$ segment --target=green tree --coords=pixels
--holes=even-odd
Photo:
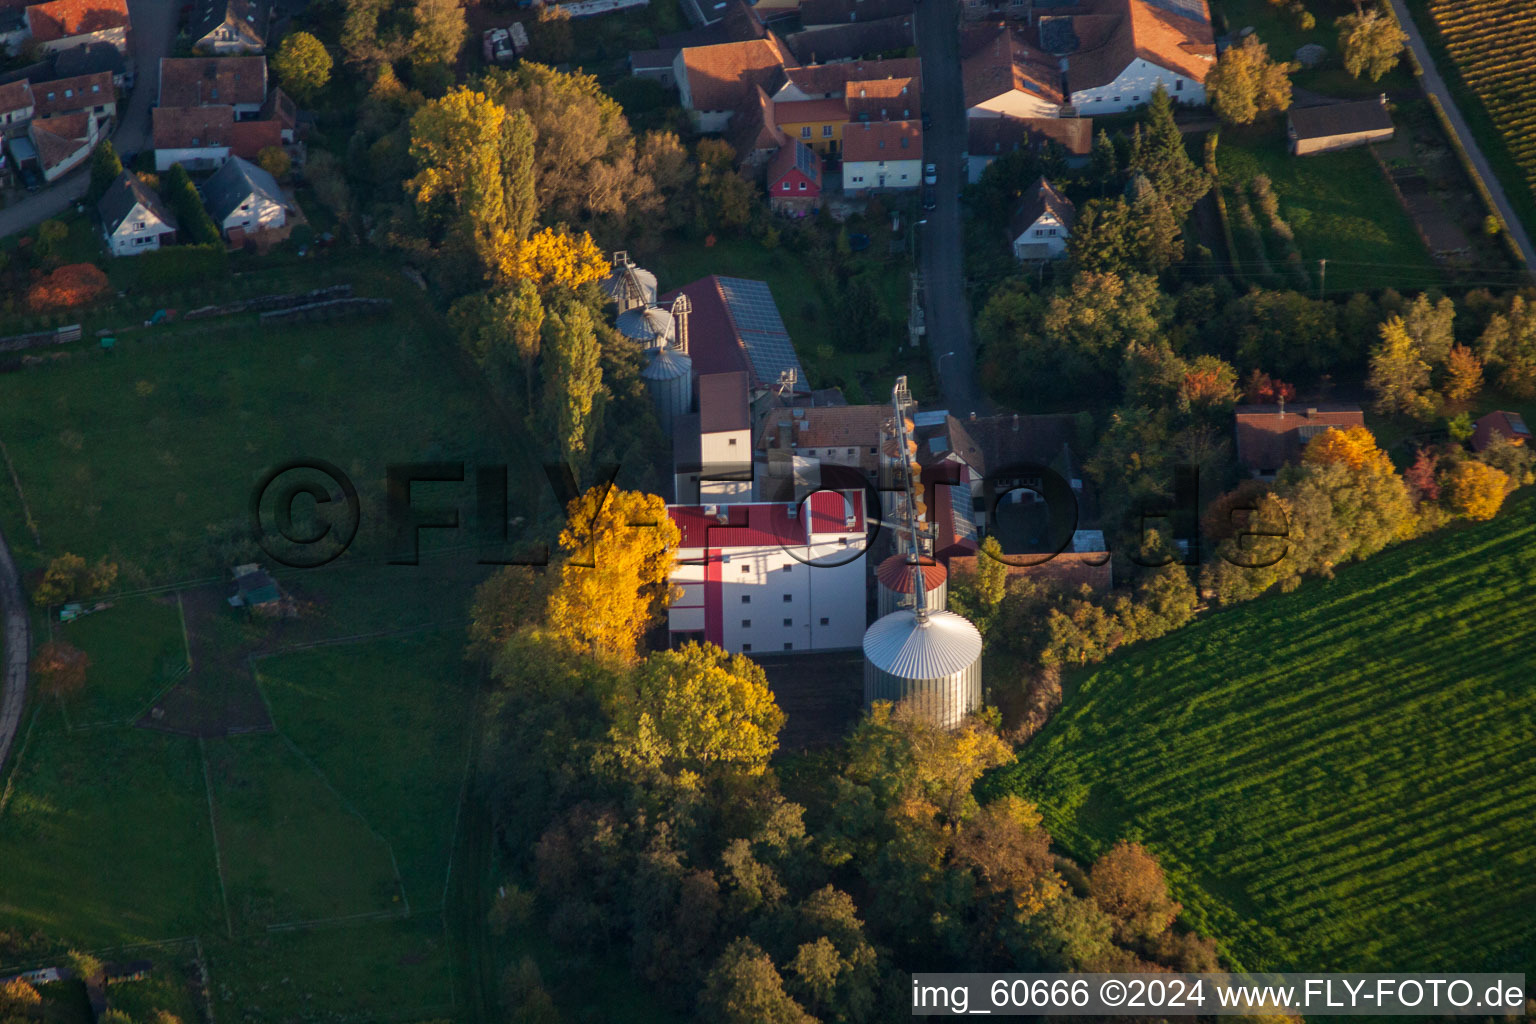
[[[330,54],[316,36],[304,31],[293,31],[284,37],[272,59],[272,67],[281,86],[300,104],[312,103],[329,82],[334,62]]]
[[[50,561],[32,595],[36,604],[46,607],[103,593],[115,583],[118,575],[117,564],[104,558],[92,565],[80,556],[66,552]]]
[[[161,195],[166,201],[177,221],[180,229],[191,243],[215,245],[222,244],[219,229],[207,212],[197,191],[185,169],[180,163],[176,163],[161,177]]]
[[[256,163],[275,178],[282,179],[289,173],[292,165],[291,159],[285,150],[279,146],[268,146],[262,148],[257,155]]]
[[[58,220],[50,218],[42,221],[37,227],[35,248],[40,259],[48,263],[54,263],[59,258],[59,250],[68,235],[69,230],[67,225]]]
[[[1336,21],[1339,28],[1339,47],[1347,71],[1356,78],[1368,77],[1373,81],[1379,80],[1395,67],[1408,38],[1393,18],[1386,16],[1378,9],[1370,9],[1342,16]]]
[[[1446,363],[1455,340],[1454,323],[1456,312],[1454,302],[1448,297],[1442,296],[1436,301],[1432,301],[1427,293],[1421,293],[1402,314],[1404,328],[1417,346],[1422,357],[1432,367],[1440,367]]]
[[[987,611],[994,611],[1001,603],[1005,595],[1009,571],[1001,545],[994,535],[989,534],[982,542],[976,563],[976,577],[974,585],[977,597]]]
[[[1511,298],[1506,311],[1493,314],[1480,337],[1478,354],[1500,387],[1521,399],[1536,396],[1536,307],[1527,302],[1524,296],[1517,294]]]
[[[410,41],[410,59],[413,65],[418,67],[431,64],[450,65],[456,60],[468,31],[464,10],[458,0],[413,0],[412,11],[414,26]]]
[[[562,455],[574,466],[584,465],[588,454],[588,441],[594,425],[594,410],[602,384],[599,346],[590,312],[585,306],[573,302],[558,310],[548,310],[544,319],[542,344],[545,381],[544,408],[553,421]]]
[[[690,787],[702,778],[722,770],[757,776],[765,771],[784,721],[761,667],[743,655],[732,655],[715,646],[691,643],[677,649],[652,653],[607,700],[612,748],[626,772],[670,779]]]
[[[504,202],[507,213],[507,231],[516,242],[523,242],[529,238],[538,219],[539,207],[535,186],[536,178],[535,130],[532,121],[524,110],[513,110],[508,117],[502,137],[502,161],[504,184]]]
[[[101,974],[103,967],[102,961],[89,953],[71,949],[64,956],[64,966],[72,973],[75,978],[83,980],[93,978]]]
[[[1193,207],[1212,187],[1212,179],[1190,159],[1183,137],[1174,118],[1174,105],[1165,87],[1160,82],[1155,88],[1148,109],[1148,123],[1146,131],[1141,134],[1134,158],[1134,165],[1147,175],[1156,191],[1167,203],[1177,221],[1182,221]]]
[[[93,204],[99,200],[123,172],[123,165],[110,139],[99,144],[92,156],[90,185],[87,194],[87,201]]]
[[[459,87],[420,108],[411,118],[409,152],[420,171],[404,184],[424,221],[475,240],[475,244],[486,248],[493,233],[506,227],[506,216],[502,134],[507,112],[483,93]]]
[[[543,305],[536,286],[523,278],[510,287],[496,287],[484,292],[475,292],[456,301],[449,310],[449,318],[466,350],[497,387],[504,386],[505,376],[514,359],[521,363],[524,377],[526,409],[534,412],[533,376],[541,345],[541,336],[545,317]]]
[[[1374,410],[1384,415],[1406,415],[1421,419],[1433,418],[1438,412],[1436,397],[1430,390],[1430,366],[1423,358],[1420,349],[1408,332],[1401,317],[1393,317],[1380,327],[1381,342],[1371,352],[1368,386],[1375,395]]]
[[[1101,128],[1097,135],[1091,152],[1089,172],[1091,179],[1099,184],[1101,196],[1112,185],[1119,168],[1115,147],[1107,132]]]
[[[1257,35],[1249,35],[1240,43],[1225,50],[1207,76],[1205,87],[1213,109],[1222,120],[1229,124],[1249,124],[1262,116],[1285,111],[1291,104],[1291,86],[1289,75],[1298,68],[1294,63],[1273,60]]]
[[[710,1020],[723,1024],[814,1024],[814,1019],[785,991],[782,977],[770,957],[751,939],[739,938],[729,945],[710,970],[700,1000],[702,1008]]]
[[[1085,272],[1075,275],[1069,287],[1053,296],[1048,303],[1039,329],[1044,345],[1040,345],[1037,356],[1042,373],[1053,367],[1058,376],[1069,385],[1113,378],[1131,344],[1149,342],[1160,335],[1170,312],[1169,304],[1158,288],[1156,279],[1146,275]]]

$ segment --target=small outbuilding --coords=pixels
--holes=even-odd
[[[1075,206],[1052,187],[1046,178],[1042,177],[1027,190],[1010,223],[1010,238],[1015,258],[1021,261],[1031,261],[1055,259],[1064,255],[1071,228],[1075,220]]]
[[[283,606],[283,594],[275,581],[259,564],[249,563],[234,567],[231,571],[237,592],[228,599],[231,606],[246,609],[256,616],[271,617],[281,615]]]
[[[1473,451],[1482,452],[1494,442],[1495,437],[1501,435],[1514,443],[1530,447],[1533,443],[1532,432],[1520,414],[1516,412],[1500,410],[1488,413],[1476,421],[1472,442]]]
[[[820,204],[822,180],[822,167],[820,158],[813,149],[798,140],[790,139],[778,151],[769,163],[767,171],[767,187],[771,208],[774,212],[803,216],[816,210]]]
[[[1393,137],[1394,127],[1386,106],[1386,97],[1383,93],[1378,99],[1333,103],[1317,106],[1293,108],[1288,112],[1288,136],[1293,155],[1308,155],[1345,149],[1372,143],[1388,141]]]

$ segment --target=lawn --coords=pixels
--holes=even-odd
[[[1268,175],[1280,204],[1280,213],[1293,230],[1314,295],[1317,289],[1320,259],[1328,260],[1323,284],[1328,293],[1381,289],[1389,286],[1401,289],[1427,287],[1442,282],[1443,275],[1430,258],[1409,217],[1394,195],[1368,148],[1297,158],[1288,154],[1281,124],[1271,122],[1243,129],[1223,128],[1217,152],[1218,165],[1242,259],[1253,260],[1255,255],[1243,243],[1234,196],[1258,174]],[[1278,279],[1282,262],[1273,251],[1268,256]],[[1242,268],[1247,274],[1260,270],[1250,263]],[[1287,277],[1286,286],[1299,287]],[[1263,228],[1263,215],[1255,210]]]
[[[1092,857],[1120,838],[1140,838],[1164,861],[1188,922],[1216,938],[1232,962],[1247,969],[1394,971],[1399,970],[1536,970],[1536,856],[1527,827],[1536,801],[1536,685],[1528,656],[1536,642],[1536,498],[1527,493],[1490,524],[1449,528],[1432,538],[1398,547],[1326,580],[1220,613],[1070,679],[1064,705],[1046,730],[988,784],[992,793],[1014,790],[1038,800],[1054,835],[1077,856]]]
[[[111,607],[67,623],[52,623],[49,627],[54,638],[82,649],[91,659],[86,688],[63,703],[70,726],[77,728],[110,722],[125,723],[146,711],[154,697],[183,674],[188,663],[181,613],[175,597],[134,597],[114,602]]]

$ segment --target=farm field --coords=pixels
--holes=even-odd
[[[1233,963],[1251,970],[1536,970],[1536,858],[1527,827],[1536,799],[1536,684],[1529,653],[1536,648],[1536,499],[1527,492],[1493,520],[1398,547],[1326,580],[1215,615],[1069,680],[1063,709],[1018,759],[987,782],[992,792],[1017,791],[1039,801],[1050,830],[1073,854],[1091,858],[1122,837],[1142,840],[1163,860],[1189,923],[1217,940]]]
[[[1406,0],[1435,55],[1437,68],[1458,95],[1458,104],[1528,230],[1536,230],[1536,114],[1529,101],[1529,85],[1536,72],[1536,8],[1524,0]]]
[[[1316,293],[1320,259],[1328,259],[1324,285],[1329,293],[1396,287],[1417,289],[1442,283],[1443,275],[1432,261],[1404,208],[1396,201],[1371,153],[1364,148],[1297,159],[1288,153],[1282,128],[1272,124],[1222,131],[1217,150],[1217,162],[1238,249],[1234,257],[1247,277],[1266,279],[1261,255],[1243,226],[1239,198],[1250,204],[1262,238],[1273,285]],[[1292,230],[1301,256],[1300,274],[1290,271],[1262,213],[1252,199],[1249,185],[1258,173],[1270,177],[1282,217]]]

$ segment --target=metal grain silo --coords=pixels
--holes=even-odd
[[[911,702],[923,717],[943,728],[954,728],[981,705],[982,690],[981,677],[982,639],[974,624],[953,612],[899,609],[877,620],[864,634],[865,678],[865,706],[877,701]]]
[[[884,616],[901,608],[914,608],[912,558],[908,553],[896,553],[882,561],[876,571],[878,616]],[[927,606],[935,611],[947,608],[947,571],[945,566],[925,557],[921,566]]]
[[[673,316],[667,309],[657,306],[640,306],[623,311],[617,316],[616,327],[621,334],[647,348],[656,347],[673,341],[675,337],[675,325]]]
[[[671,437],[674,418],[685,414],[690,410],[692,394],[692,367],[690,358],[668,344],[652,349],[651,359],[639,374],[654,404],[665,437]]]
[[[636,307],[645,307],[655,303],[657,296],[657,279],[655,275],[634,265],[629,259],[627,252],[620,251],[613,254],[612,272],[604,281],[602,287],[609,300],[616,303],[618,312],[622,313]]]

